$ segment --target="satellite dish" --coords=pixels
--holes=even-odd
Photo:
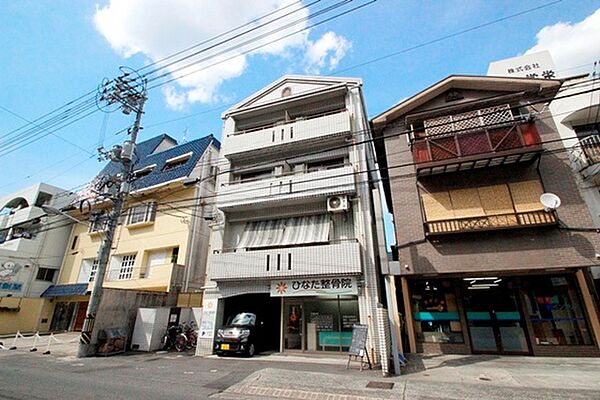
[[[560,198],[556,195],[552,193],[543,193],[540,197],[540,201],[544,207],[544,208],[546,212],[550,212],[556,210],[561,205],[561,201]]]

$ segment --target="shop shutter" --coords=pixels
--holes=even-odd
[[[451,219],[455,218],[450,199],[450,196],[448,192],[438,192],[434,193],[422,192],[421,197],[425,213],[426,221],[430,222],[435,221]]]
[[[485,215],[479,196],[478,190],[475,188],[470,189],[450,190],[450,197],[455,218],[467,218],[483,216]]]
[[[526,181],[509,184],[511,194],[516,212],[526,212],[543,210],[544,208],[539,199],[544,190],[539,180],[529,180],[531,181]]]

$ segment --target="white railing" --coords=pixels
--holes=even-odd
[[[252,204],[320,196],[328,196],[355,192],[354,168],[349,165],[343,167],[301,174],[285,175],[273,178],[249,182],[224,185],[218,190],[217,208],[229,208]]]
[[[36,254],[40,245],[39,241],[35,237],[31,239],[21,238],[16,238],[0,243],[0,250],[10,251],[27,254]]]
[[[331,275],[354,275],[361,274],[360,245],[356,240],[332,244],[292,247],[258,250],[252,250],[212,254],[209,278],[216,280],[241,280],[254,278],[267,279],[275,279],[289,277]]]
[[[580,172],[588,167],[596,164],[600,164],[600,136],[596,135],[593,135],[580,139],[579,143],[572,147],[569,151],[569,156],[572,166],[575,171]]]
[[[34,206],[30,206],[25,208],[18,210],[11,214],[0,216],[0,229],[4,229],[16,225],[47,215],[42,208]]]
[[[331,114],[309,119],[299,119],[291,123],[270,127],[264,129],[249,131],[242,131],[229,134],[224,140],[222,152],[225,156],[233,154],[257,150],[261,150],[268,147],[291,143],[296,143],[301,141],[350,131],[350,118],[348,110],[340,113]]]

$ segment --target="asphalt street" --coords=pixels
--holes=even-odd
[[[522,399],[538,400],[553,399],[600,399],[600,359],[551,359],[527,357],[445,356],[411,360],[411,367],[400,377],[384,378],[379,370],[359,372],[357,368],[346,370],[344,358],[327,358],[273,355],[261,356],[250,359],[229,357],[225,358],[202,358],[174,353],[133,353],[104,358],[77,359],[73,355],[57,352],[47,356],[24,348],[14,351],[6,350],[0,351],[0,400],[91,399],[298,399],[356,400],[377,399],[446,399],[450,400],[467,399],[485,400]],[[388,384],[387,388],[366,386],[372,384]]]

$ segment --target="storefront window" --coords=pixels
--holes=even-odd
[[[351,343],[352,337],[352,329],[353,325],[359,323],[358,301],[354,298],[347,298],[340,296],[336,298],[315,297],[317,298],[306,298],[304,301],[304,309],[306,321],[306,351],[347,351]]]
[[[540,276],[523,279],[523,286],[526,292],[526,304],[528,317],[532,325],[536,344],[541,345],[592,345],[591,337],[581,305],[574,280],[572,275],[558,275],[556,276]]]
[[[415,281],[413,285],[412,294],[412,302],[417,338],[420,342],[455,343],[464,343],[463,331],[457,304],[455,291],[450,281],[431,281]]]

